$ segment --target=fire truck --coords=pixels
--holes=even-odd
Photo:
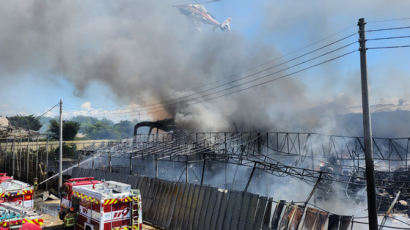
[[[92,185],[103,183],[101,182],[103,181],[96,180],[92,177],[85,177],[83,178],[78,178],[70,179],[66,182],[64,183],[63,192],[63,196],[61,200],[60,207],[60,213],[59,211],[60,219],[63,220],[65,215],[65,214],[69,212],[70,208],[74,207],[72,205],[73,187],[79,186]]]
[[[66,227],[73,227],[74,229],[95,230],[108,230],[116,229],[120,230],[131,229],[142,230],[142,209],[141,196],[139,190],[131,189],[131,185],[113,181],[98,181],[91,177],[86,178],[77,178],[68,180],[64,185],[64,192],[60,207],[60,218],[63,219]],[[72,224],[75,215],[74,226]]]
[[[0,206],[0,229],[4,230],[13,229],[30,229],[34,230],[36,229],[40,229],[43,224],[43,219],[41,219],[39,215],[31,208],[27,208],[17,204],[13,203],[2,203]]]
[[[33,208],[33,186],[23,182],[13,179],[13,177],[9,177],[6,173],[0,173],[0,203],[14,203],[21,206],[28,208]]]
[[[11,180],[14,178],[7,176],[7,173],[0,173],[0,183],[4,182],[5,181]]]

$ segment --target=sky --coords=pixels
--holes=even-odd
[[[365,17],[367,21],[384,20],[408,17],[410,6],[409,1],[356,1],[330,2],[322,0],[314,1],[223,0],[205,6],[220,22],[232,16],[231,33],[240,38],[238,43],[250,46],[241,53],[241,61],[247,60],[248,52],[262,52],[267,49],[273,51],[267,56],[277,58],[283,56],[287,59],[353,33],[357,32],[357,21],[359,17]],[[81,78],[97,73],[82,70],[82,65],[75,62],[77,58],[69,59],[70,63],[58,64],[58,72],[52,65],[54,55],[49,53],[58,51],[58,47],[43,53],[42,49],[33,48],[32,58],[25,62],[18,62],[19,56],[27,55],[24,50],[14,52],[10,47],[0,45],[0,51],[6,51],[14,57],[0,57],[0,68],[7,69],[9,65],[17,65],[16,69],[0,71],[2,86],[0,93],[0,115],[29,114],[40,115],[62,99],[63,103],[64,116],[68,118],[75,115],[88,115],[107,118],[117,121],[125,119],[137,119],[148,120],[156,118],[145,112],[126,113],[131,109],[137,109],[142,104],[137,97],[130,96],[126,81],[131,81],[139,87],[139,78],[133,79],[118,78],[119,83],[114,80],[96,76],[90,77],[84,82]],[[179,13],[171,5],[187,1],[163,1],[152,3],[151,14],[147,13],[148,17],[140,17],[138,13],[146,0],[138,0],[136,4],[131,1],[73,1],[77,4],[59,6],[69,14],[74,14],[67,20],[74,25],[87,24],[84,30],[60,29],[65,36],[59,37],[53,33],[44,47],[53,46],[60,43],[59,39],[63,39],[64,50],[70,55],[71,50],[84,50],[92,57],[102,49],[98,45],[103,44],[104,48],[112,44],[103,40],[115,41],[127,38],[128,34],[121,30],[122,24],[127,24],[126,28],[143,28],[138,42],[158,39],[149,36],[163,36],[164,34],[175,33],[171,38],[182,44],[187,38],[176,34],[190,26],[189,19]],[[338,112],[360,112],[360,79],[359,56],[357,52],[340,60],[291,76],[304,91],[303,95],[308,98],[308,107],[334,103],[346,103],[351,110]],[[383,105],[385,110],[410,110],[409,49],[368,50],[368,65],[371,103],[375,111]],[[203,36],[209,40],[195,43],[202,47],[200,51],[192,51],[200,55],[209,48],[204,46],[217,42],[218,37],[227,36],[221,31],[212,29],[210,25],[200,25],[203,31],[189,30],[195,38]],[[42,18],[41,14],[47,15],[47,23],[57,27],[63,22],[54,23],[55,18],[59,18],[58,9],[45,5],[33,17]],[[0,13],[0,31],[13,33],[19,26],[35,27],[38,25],[25,22],[7,27],[6,23],[14,18]],[[368,23],[367,28],[372,29],[410,25],[410,20],[396,20],[391,21]],[[367,46],[398,45],[410,44],[410,38],[385,41],[369,41]],[[368,33],[368,38],[410,35],[410,30]],[[22,29],[18,36],[30,38],[22,41],[30,49],[31,35]],[[328,39],[286,57],[288,53],[328,37]],[[15,6],[25,9],[22,5],[11,3],[11,7],[1,6],[0,12],[11,12]],[[162,15],[161,9],[168,16],[166,20],[155,21],[155,18]],[[280,101],[287,101],[291,92],[276,99]],[[165,64],[173,58],[159,54]],[[197,85],[201,85],[202,81],[193,81],[186,88]],[[46,116],[57,116],[58,110],[54,109]],[[253,64],[264,63],[266,59],[252,60]],[[146,39],[143,29],[150,26]],[[185,56],[184,50],[179,49],[177,55]],[[77,13],[79,19],[88,21],[80,23],[76,21]],[[125,56],[124,62],[136,60]],[[9,41],[10,37],[0,38],[0,41]],[[48,36],[46,28],[44,33],[35,36]],[[191,52],[191,47],[187,46],[186,54]],[[90,65],[96,68],[104,68],[100,65]],[[37,32],[44,28],[40,27],[33,29]],[[232,53],[231,59],[236,59],[236,54]],[[258,55],[250,53],[249,59]],[[357,40],[355,36],[346,42]],[[45,11],[56,11],[52,15]],[[189,68],[193,63],[189,63],[185,68]],[[133,8],[138,11],[133,15]],[[108,29],[103,24],[111,25]],[[351,49],[358,48],[354,44]],[[115,13],[121,8],[121,13]],[[87,62],[88,58],[80,61]],[[154,64],[149,68],[156,68]],[[141,84],[147,83],[143,79]]]

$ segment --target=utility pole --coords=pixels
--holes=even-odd
[[[63,128],[62,111],[62,105],[63,103],[61,98],[60,101],[60,114],[59,118],[60,122],[59,137],[59,172],[58,189],[59,194],[61,197],[62,179],[62,167],[63,147]]]
[[[376,195],[375,186],[374,171],[373,152],[372,133],[368,91],[367,70],[366,49],[365,26],[365,22],[364,18],[360,18],[358,23],[359,29],[360,56],[361,68],[361,83],[362,99],[363,121],[364,141],[366,169],[367,194],[368,206],[369,225],[369,229],[374,230],[378,229],[377,211],[376,204]]]
[[[26,177],[28,183],[30,180],[29,181],[30,177],[30,155],[29,148],[30,138],[27,138],[27,145],[26,150],[27,148],[26,163]]]
[[[15,141],[16,137],[13,138],[12,151],[12,175],[14,178],[15,174],[15,164],[16,166],[15,157],[16,159],[15,152]]]
[[[35,164],[36,164],[35,168],[36,166],[35,171],[35,177],[38,178],[38,170],[39,154],[39,136],[37,136],[37,144],[36,148],[37,146],[36,153],[36,159]]]
[[[46,150],[46,161],[45,172],[47,173],[48,170],[48,164],[49,148],[49,135],[47,134]],[[48,190],[48,182],[46,182],[46,190]],[[46,173],[46,177],[47,175]]]

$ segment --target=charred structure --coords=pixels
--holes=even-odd
[[[171,132],[171,133],[179,130],[175,124],[175,122],[173,118],[169,118],[171,119],[166,119],[155,121],[145,121],[137,123],[134,127],[134,136],[138,135],[138,129],[140,129],[142,127],[147,127],[149,128],[148,135],[151,135],[153,130],[156,129],[156,134],[158,134],[160,130],[163,132]]]

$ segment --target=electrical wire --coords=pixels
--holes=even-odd
[[[298,63],[294,65],[281,69],[275,72],[264,75],[230,87],[219,90],[215,92],[210,93],[203,95],[198,95],[199,94],[204,93],[221,88],[222,87],[248,78],[264,72],[268,70],[288,63],[299,58],[315,52],[320,50],[331,45],[344,40],[352,36],[350,35],[336,41],[328,44],[303,55],[299,56],[294,59],[281,63],[277,65],[247,76],[227,82],[221,85],[204,90],[188,95],[184,97],[180,97],[180,99],[189,97],[197,95],[197,97],[189,98],[186,100],[177,101],[173,100],[168,100],[173,102],[163,104],[159,103],[143,106],[142,107],[147,109],[140,109],[135,111],[125,112],[117,112],[123,114],[133,114],[137,112],[146,111],[154,112],[161,111],[163,107],[167,107],[178,104],[182,103],[186,103],[188,101],[200,99],[207,96],[211,96],[215,94],[239,87],[243,85],[251,83],[274,75],[296,67],[307,63],[335,52],[348,47],[352,45],[357,43],[356,41],[342,46],[309,59]],[[114,111],[109,114],[114,114],[118,113]],[[160,110],[153,110],[157,108]],[[152,106],[154,108],[148,108]]]
[[[397,46],[386,46],[374,47],[370,47],[366,48],[369,50],[376,49],[388,49],[403,48],[410,48],[410,45],[399,45]]]
[[[298,56],[290,59],[286,61],[268,68],[259,72],[250,74],[250,75],[254,75],[258,73],[263,72],[270,69],[278,67],[285,64],[303,57],[318,51],[335,44],[339,42],[347,39],[357,34],[358,33],[352,33],[352,34],[325,45],[323,46],[308,52]],[[309,44],[306,46],[296,50],[288,53],[283,56],[274,59],[264,63],[258,65],[250,70],[245,71],[245,73],[255,70],[255,72],[258,68],[268,64],[273,63],[278,60],[280,60],[287,56],[291,55],[289,54],[297,53],[297,51],[303,50],[321,42],[328,39],[328,38],[346,31],[353,27],[349,27],[345,29],[325,37],[325,38]],[[178,98],[176,98],[164,101],[157,103],[159,105],[173,101],[182,99],[186,97],[189,97],[191,95],[185,95]],[[191,91],[197,90],[203,88],[205,88],[205,86],[200,86],[198,87],[192,88]],[[234,74],[229,77],[230,78],[241,75],[238,73],[239,74]],[[219,80],[214,83],[220,83],[221,81]],[[230,83],[228,82],[227,82],[223,84]]]
[[[398,36],[388,37],[372,38],[368,38],[365,40],[369,41],[384,40],[399,39],[410,38],[410,35],[406,35],[404,36]]]
[[[307,70],[327,63],[341,58],[356,52],[358,50],[356,49],[338,56],[334,57],[318,63],[288,74],[275,78],[256,84],[234,91],[213,97],[208,97],[222,92],[237,88],[242,86],[256,81],[265,78],[272,76],[276,74],[290,69],[309,62],[337,51],[352,45],[357,42],[353,42],[348,44],[317,56],[294,65],[280,70],[276,72],[267,74],[262,76],[255,79],[250,80],[244,83],[240,83],[214,92],[199,96],[195,98],[191,98],[188,100],[173,103],[162,105],[166,108],[175,108],[173,106],[181,103],[194,104],[201,103],[205,101],[209,101],[229,95],[247,90],[252,88],[270,83],[283,78],[289,77],[293,75]],[[163,107],[158,109],[154,108],[150,109],[141,109],[137,111],[119,113],[122,114],[134,114],[142,111],[151,112],[151,113],[163,111]],[[203,99],[200,101],[196,101],[190,103],[189,101],[196,100],[200,100],[198,99]],[[111,112],[110,114],[115,114],[115,112]],[[207,97],[209,98],[203,98]]]
[[[407,18],[402,18],[386,19],[379,20],[367,21],[366,23],[370,24],[373,23],[381,23],[388,22],[401,21],[405,21],[410,20],[410,18],[406,17]]]
[[[337,32],[328,35],[320,39],[310,43],[302,47],[286,53],[282,56],[271,60],[264,63],[260,64],[250,70],[256,70],[260,67],[274,62],[282,59],[285,57],[289,56],[298,52],[304,50],[320,43],[330,38],[350,30],[351,29],[357,27],[355,26],[349,26]],[[323,47],[324,48],[341,41],[351,37],[357,34],[356,32],[355,32],[334,42],[328,44]],[[191,89],[191,92],[192,91],[206,87],[204,86],[199,86]],[[306,56],[302,54],[302,55],[299,56],[295,58],[290,59],[290,60],[299,58],[302,56]],[[238,74],[240,73],[236,74],[230,75],[230,77],[233,77],[241,74]],[[222,82],[219,80],[210,84],[218,83]],[[108,108],[120,108],[118,107],[105,107]],[[170,99],[172,100],[176,100],[180,98],[174,98],[176,99]],[[315,51],[322,49],[323,48],[319,48]],[[312,51],[307,52],[311,54]],[[181,96],[181,98],[185,97],[186,96]]]
[[[334,42],[328,44],[319,48],[306,53],[295,58],[291,59],[287,61],[258,72],[251,75],[248,75],[242,78],[227,82],[221,85],[209,89],[203,90],[194,94],[184,96],[176,99],[168,100],[168,101],[174,101],[178,99],[186,98],[191,96],[195,96],[196,94],[205,92],[216,89],[221,87],[247,78],[263,72],[269,69],[285,64],[289,62],[317,51],[324,48],[341,41],[353,36],[356,34],[352,34]],[[144,105],[143,107],[152,107],[157,105],[161,106],[160,110],[144,109],[140,109],[136,111],[126,112],[117,112],[123,114],[129,113],[130,114],[137,112],[144,111],[160,111],[164,108],[161,107],[186,102],[184,101],[178,101],[168,104],[162,104],[160,103],[148,105]],[[367,49],[396,48],[402,48],[409,47],[407,44],[402,46],[398,46],[376,47],[371,47]],[[374,30],[369,30],[368,32],[380,31],[385,30],[401,29],[410,28],[410,27],[396,27],[392,28],[386,28]],[[371,39],[367,40],[380,40],[391,39],[406,38],[410,36],[396,36],[398,37],[377,38]],[[290,67],[286,68],[287,69],[303,64],[310,60],[303,62]],[[257,78],[250,81],[241,84],[245,84],[256,81],[261,78]],[[313,58],[314,59],[328,54],[336,50],[333,50],[317,57]],[[351,43],[343,47],[339,47],[338,49],[344,48],[347,46],[354,44],[355,43]],[[235,86],[224,90],[228,90],[239,86]],[[199,98],[192,98],[188,100],[194,100]],[[219,91],[212,93],[215,94],[223,91]],[[209,94],[204,96],[210,96]],[[104,112],[105,115],[108,112]],[[201,97],[204,97],[202,94]],[[279,70],[282,71],[284,70]]]
[[[375,29],[367,30],[364,32],[375,32],[384,31],[397,30],[410,29],[410,26],[404,26],[402,27],[393,27],[387,28]]]
[[[297,71],[284,75],[280,77],[269,80],[258,84],[247,87],[232,93],[225,94],[222,96],[229,95],[235,93],[237,93],[248,89],[266,84],[270,83],[277,80],[284,78],[289,77],[296,74],[316,67],[330,62],[341,58],[354,53],[358,51],[359,50],[355,50],[348,52],[338,56],[321,62],[307,67]],[[273,74],[269,74],[270,77]]]
[[[284,68],[277,71],[273,73],[256,78],[243,83],[240,83],[240,85],[243,85],[254,82],[258,80],[263,79],[265,78],[273,75],[293,68],[307,63],[309,62],[325,56],[340,50],[348,47],[354,44],[356,44],[356,42],[353,42],[346,45],[342,46],[330,51],[319,55],[302,62],[296,64],[289,67]],[[228,83],[233,83],[247,78],[243,78],[241,79],[234,80]],[[209,89],[210,90],[216,89],[226,85],[226,84],[213,88]],[[201,91],[197,93],[202,93],[207,91]],[[165,106],[168,104],[161,104],[159,105]],[[259,72],[258,74],[264,72],[266,71],[261,71],[263,72]]]
[[[393,216],[387,216],[395,220],[407,225],[408,226],[410,226],[410,224],[397,218]]]
[[[58,102],[57,104],[53,106],[45,112],[39,116],[36,117],[36,119],[39,119],[49,112],[57,106],[60,104]]]
[[[169,100],[160,102],[155,104],[148,105],[144,105],[141,107],[151,107],[157,105],[161,105],[161,106],[170,102],[172,102],[176,101],[202,93],[206,92],[210,90],[216,89],[229,84],[243,80],[256,75],[286,64],[316,52],[333,45],[337,43],[347,39],[357,34],[355,33],[349,35],[335,41],[327,44],[323,46],[305,53],[296,57],[275,65],[264,69],[259,71],[245,76],[240,78],[229,81],[215,87],[214,87],[204,90],[199,91],[192,94]],[[312,59],[316,59],[318,58],[334,52],[341,49],[345,48],[351,45],[356,43],[357,42],[353,42],[343,46],[314,58]]]
[[[142,107],[146,109],[140,109],[136,110],[132,109],[124,109],[126,110],[130,110],[130,112],[112,112],[108,111],[100,112],[93,112],[94,115],[101,114],[107,115],[108,114],[112,115],[115,114],[134,114],[138,112],[145,111],[151,111],[153,112],[162,111],[164,106],[166,107],[182,103],[186,103],[188,101],[202,99],[206,97],[242,86],[256,81],[263,78],[267,77],[266,75],[258,78],[253,79],[244,83],[239,84],[210,94],[202,95],[198,97],[191,98],[190,97],[226,86],[232,83],[239,82],[242,80],[255,76],[268,70],[270,70],[298,59],[328,47],[351,37],[357,33],[353,33],[342,38],[330,43],[283,62],[278,64],[240,78],[226,82],[221,85],[203,90],[198,92],[169,100],[160,103],[144,105]],[[354,42],[344,46],[340,47],[336,49],[325,53],[308,60],[278,71],[274,73],[268,74],[268,76],[272,76],[272,75],[306,63],[313,60],[327,55],[331,53],[346,47],[355,43]],[[409,29],[410,26],[406,26],[402,27],[396,27],[367,30],[367,32],[373,32],[391,30]],[[394,46],[372,47],[366,49],[379,49],[402,48],[406,48],[410,47],[410,45],[402,45],[398,46]],[[366,40],[378,40],[395,39],[406,38],[410,37],[410,36],[398,36],[394,37],[372,38]],[[43,116],[59,104],[56,104],[53,108],[38,117]],[[260,84],[245,88],[246,89],[252,88],[258,86]],[[153,108],[160,106],[162,107],[157,110],[153,110]],[[185,98],[189,98],[188,100],[177,101]],[[232,93],[222,94],[224,96],[232,94]],[[391,19],[394,20],[408,20],[406,19]],[[327,38],[317,41],[319,42],[326,39]],[[164,103],[165,102],[172,102],[174,103]],[[311,44],[306,47],[312,46]],[[237,92],[243,91],[242,89]],[[219,96],[213,98],[219,98]],[[206,102],[209,99],[205,99]],[[154,107],[150,109],[146,108]],[[342,31],[339,32],[334,34],[342,32]]]
[[[333,58],[325,60],[325,61],[312,65],[297,71],[275,78],[266,81],[237,90],[220,95],[203,99],[202,101],[192,102],[191,103],[187,102],[189,105],[201,103],[205,101],[209,101],[213,100],[230,95],[244,91],[249,89],[267,84],[284,78],[289,77],[296,74],[307,70],[324,64],[341,58],[354,53],[358,51],[359,50],[354,50],[349,52],[348,52]],[[150,112],[158,112],[162,110],[160,110],[150,110]],[[238,87],[238,85],[235,86],[227,89],[232,89]],[[265,77],[273,75],[274,74],[268,74],[263,77]]]

